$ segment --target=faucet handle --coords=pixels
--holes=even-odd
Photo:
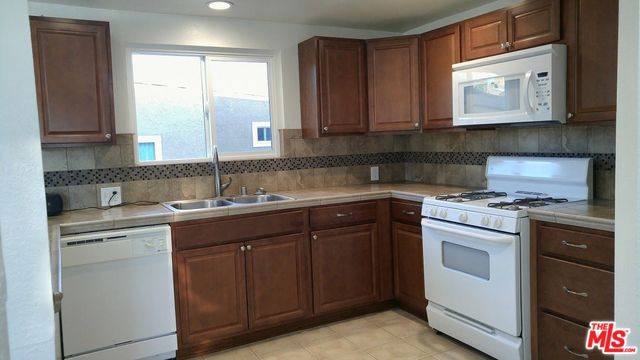
[[[247,187],[245,186],[241,186],[240,191],[240,195],[244,196],[247,195]]]
[[[262,187],[258,187],[256,190],[255,195],[265,195],[267,193],[266,189]]]

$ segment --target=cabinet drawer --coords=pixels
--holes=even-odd
[[[302,210],[282,213],[272,213],[251,215],[239,218],[234,218],[205,222],[178,224],[173,226],[173,232],[175,248],[181,250],[201,247],[225,243],[297,233],[302,233],[304,228],[304,214]]]
[[[412,202],[392,201],[391,210],[392,220],[414,225],[420,225],[421,221],[421,204],[419,203]]]
[[[542,225],[539,229],[540,249],[541,253],[547,255],[556,255],[605,266],[613,268],[614,264],[614,241],[612,236],[602,235]]]
[[[358,223],[375,222],[377,213],[376,202],[370,202],[343,204],[339,205],[314,208],[310,209],[310,224],[312,229],[343,226]]]
[[[593,320],[613,320],[613,296],[614,276],[613,272],[598,269],[565,261],[538,255],[539,281],[538,288],[539,306],[557,313],[565,315],[573,319],[586,323]]]
[[[539,317],[538,338],[538,359],[575,359],[586,358],[581,354],[587,354],[589,359],[610,359],[614,357],[604,355],[597,350],[587,351],[585,345],[588,328],[578,325],[574,323],[545,313],[540,313]]]

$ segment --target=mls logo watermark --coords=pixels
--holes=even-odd
[[[630,329],[624,328],[616,328],[615,322],[609,321],[592,321],[587,335],[586,344],[586,349],[591,350],[598,348],[604,354],[637,354],[637,347],[633,346],[627,346],[627,338],[630,332]]]

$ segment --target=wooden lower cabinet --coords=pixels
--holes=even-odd
[[[246,249],[247,289],[249,329],[273,325],[308,316],[310,312],[311,295],[308,246],[305,235],[296,234],[276,238],[264,239],[247,242]]]
[[[319,314],[377,301],[379,295],[377,229],[376,224],[365,224],[327,230],[315,231],[311,234],[313,265],[313,279],[314,313]]]
[[[179,324],[179,341],[181,345],[197,344],[213,338],[240,333],[248,328],[247,315],[247,303],[245,279],[245,257],[240,248],[240,244],[230,244],[176,252],[175,261],[178,307],[177,315]]]
[[[404,307],[422,318],[426,318],[426,311],[427,301],[425,297],[423,262],[422,240],[421,227],[397,222],[392,222],[392,235],[394,259],[394,292],[396,300]]]

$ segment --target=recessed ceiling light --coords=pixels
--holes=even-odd
[[[217,1],[211,1],[207,3],[207,4],[210,9],[217,10],[226,10],[230,8],[233,4],[232,2],[226,1],[221,1],[215,0]]]

